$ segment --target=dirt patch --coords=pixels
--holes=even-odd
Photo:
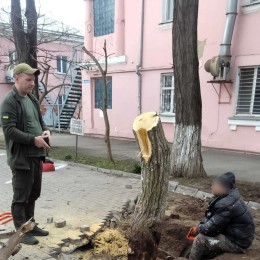
[[[239,190],[242,197],[247,201],[251,201],[258,202],[260,203],[260,187],[259,183],[249,183],[245,182],[237,181],[236,186]],[[213,178],[214,177],[210,178],[189,179],[179,178],[173,180],[176,181],[183,185],[190,186],[188,187],[198,188],[198,189],[206,192],[210,192],[211,183]]]
[[[173,259],[183,259],[178,257],[181,251],[187,244],[186,236],[189,229],[192,225],[197,224],[203,216],[207,206],[207,202],[188,196],[184,196],[180,194],[173,193],[169,193],[167,201],[167,205],[166,216],[162,226],[162,233],[160,246],[158,260]],[[84,258],[74,258],[77,259],[105,259],[126,259],[127,249],[127,236],[131,221],[130,217],[121,223],[116,230],[107,230],[101,234],[97,241],[97,248],[84,254]],[[241,255],[225,254],[217,258],[219,260],[237,260],[241,259],[250,260],[254,260],[259,259],[260,251],[260,211],[251,210],[254,218],[256,226],[256,234],[254,242],[251,248],[247,251],[246,255]],[[111,244],[113,249],[109,249]],[[104,245],[104,243],[108,243],[108,245]]]

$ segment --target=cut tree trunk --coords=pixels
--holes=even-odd
[[[133,131],[140,149],[142,170],[141,174],[142,178],[142,191],[137,203],[133,219],[130,233],[128,255],[128,259],[133,260],[149,260],[156,259],[161,235],[161,224],[165,215],[166,199],[168,188],[170,165],[170,149],[167,141],[165,137],[161,122],[158,115],[154,112],[149,112],[141,115],[136,118],[133,125]]]
[[[29,221],[22,225],[22,226],[4,245],[0,249],[0,259],[2,260],[6,260],[12,255],[14,255],[18,253],[21,247],[20,244],[22,237],[28,232],[32,230],[36,226],[35,222]]]
[[[172,150],[171,173],[173,176],[180,177],[204,177],[206,174],[203,165],[203,160],[201,154],[201,136],[202,114],[202,106],[199,75],[199,65],[197,49],[197,32],[198,6],[199,0],[175,0],[174,8],[173,35],[173,54],[174,76],[174,91],[176,111],[175,110],[176,119],[176,123],[174,139]]]

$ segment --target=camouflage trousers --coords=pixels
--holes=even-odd
[[[215,237],[209,237],[202,234],[199,234],[195,239],[192,246],[191,251],[189,258],[191,260],[199,260],[212,259],[223,253],[236,253],[240,254],[245,252],[240,247],[233,243],[223,235],[221,234]]]

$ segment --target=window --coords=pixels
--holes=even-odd
[[[239,85],[238,98],[236,112],[237,115],[250,115],[248,116],[260,115],[260,67],[248,67],[246,68],[241,68],[239,74]]]
[[[57,72],[59,73],[66,74],[67,70],[67,57],[65,56],[57,56]]]
[[[163,21],[164,23],[171,22],[172,22],[173,18],[174,1],[175,0],[163,0]]]
[[[160,113],[165,115],[170,114],[168,115],[172,115],[175,113],[174,94],[174,78],[173,74],[162,74],[161,81],[161,106]]]
[[[96,109],[100,109],[102,107],[103,95],[103,79],[99,78],[101,79],[95,79],[95,107]],[[112,79],[113,78],[109,77],[107,79],[107,107],[108,109],[112,109]]]
[[[114,26],[115,6],[115,0],[94,0],[93,4],[94,12],[94,36],[96,37],[105,35],[110,34],[114,32]]]
[[[9,61],[11,65],[16,65],[17,63],[17,59],[18,61],[17,56],[17,52],[15,51],[11,51],[13,52],[9,52]]]

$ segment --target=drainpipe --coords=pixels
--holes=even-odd
[[[233,33],[235,25],[236,18],[237,16],[238,0],[228,0],[227,3],[227,7],[226,20],[224,32],[222,42],[220,46],[220,50],[219,55],[220,56],[214,57],[206,62],[204,66],[206,71],[210,73],[214,76],[214,79],[221,80],[227,80],[228,74],[230,69],[231,55],[231,45]]]
[[[144,14],[145,0],[141,0],[141,18],[140,35],[139,50],[139,54],[138,63],[136,67],[136,73],[138,77],[138,115],[140,115],[142,110],[142,75],[140,71],[141,67],[142,69],[143,61],[143,49],[144,31]]]
[[[231,45],[233,33],[234,30],[237,13],[238,0],[228,0],[227,8],[226,21],[223,38],[222,42],[220,46],[220,56],[225,56],[230,58],[231,56]]]

